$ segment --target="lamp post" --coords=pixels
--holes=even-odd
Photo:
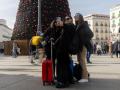
[[[42,29],[41,18],[41,1],[43,0],[38,0],[38,22],[37,29],[37,33],[42,33]]]

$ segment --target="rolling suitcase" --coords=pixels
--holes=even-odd
[[[49,60],[50,59],[45,59],[47,60],[43,61],[42,66],[42,77],[43,85],[47,84],[45,83],[52,84],[53,82],[53,69],[52,68],[53,64],[51,59]]]

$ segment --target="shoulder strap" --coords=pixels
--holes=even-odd
[[[75,32],[76,30],[77,32],[80,25],[77,25]]]
[[[62,38],[64,31],[62,28],[61,34],[57,39],[54,44],[55,44]]]

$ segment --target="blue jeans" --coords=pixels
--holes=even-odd
[[[88,63],[90,63],[90,59],[91,53],[87,51],[87,53],[86,58]]]

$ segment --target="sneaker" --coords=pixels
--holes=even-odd
[[[87,83],[88,81],[88,79],[82,79],[77,82],[81,83]]]

